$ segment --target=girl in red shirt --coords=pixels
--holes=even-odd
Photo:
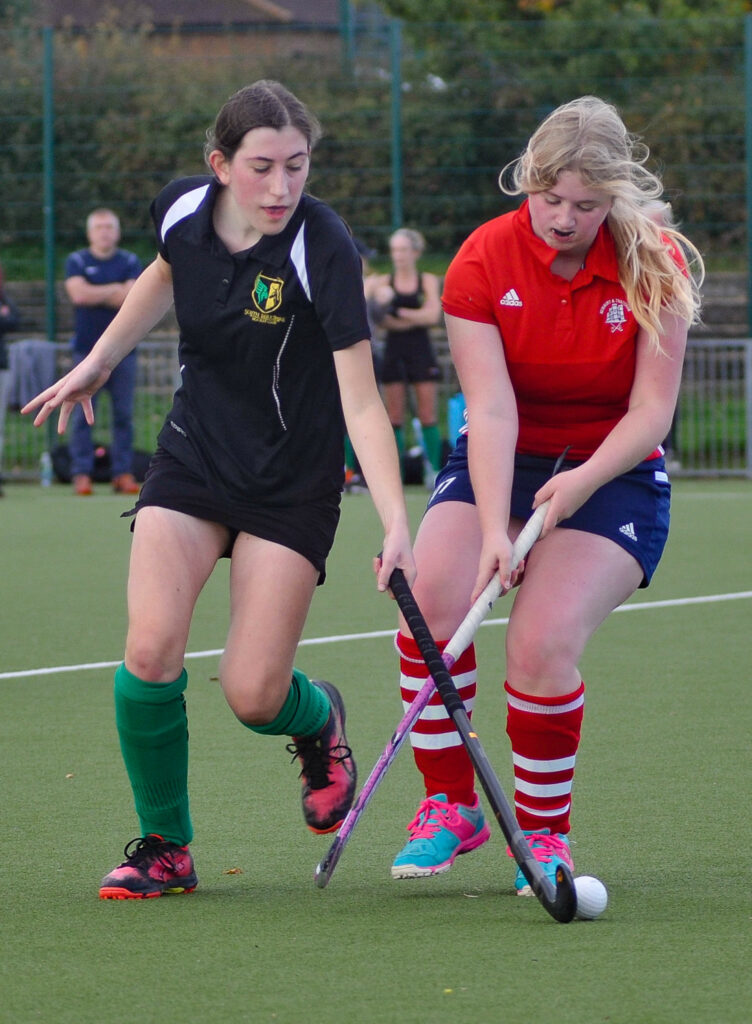
[[[452,354],[467,404],[467,426],[432,495],[414,546],[418,572],[415,594],[436,637],[449,638],[490,578],[497,573],[506,591],[519,583],[506,634],[507,733],[510,737],[515,777],[514,808],[534,854],[552,876],[561,860],[573,868],[569,844],[571,794],[584,705],[584,684],[577,665],[588,640],[609,613],[649,580],[664,547],[668,529],[670,486],[660,445],[669,432],[679,389],[688,326],[698,318],[702,260],[691,242],[660,218],[662,183],[645,165],[649,150],[630,135],[614,107],[588,95],[556,109],[538,127],[521,156],[501,172],[500,186],[507,194],[527,196],[518,210],[481,226],[466,240],[449,268],[442,300]],[[410,734],[416,763],[424,778],[426,797],[408,828],[409,840],[391,867],[395,879],[427,876],[448,871],[457,855],[479,847],[490,835],[475,791],[472,765],[450,718],[436,695]],[[402,621],[398,637],[403,701],[410,703],[427,675],[416,644]],[[511,571],[511,545],[532,509],[550,499],[543,530],[522,571]],[[451,670],[469,713],[476,694],[476,661],[472,646]],[[556,458],[569,445],[563,472],[551,477]],[[531,892],[520,870],[515,885],[519,894]]]

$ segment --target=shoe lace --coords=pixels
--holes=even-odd
[[[412,840],[434,837],[442,828],[456,826],[462,818],[451,804],[431,798],[427,798],[420,805],[414,819],[406,826]]]
[[[348,745],[340,743],[329,746],[322,734],[311,737],[299,737],[293,742],[286,745],[286,749],[292,756],[290,764],[299,759],[301,763],[301,770],[298,777],[305,775],[309,786],[313,790],[325,788],[330,784],[329,771],[334,764],[342,764],[348,759],[352,757],[352,751]]]
[[[175,845],[155,834],[150,834],[145,836],[133,839],[124,848],[125,861],[129,866],[139,868],[149,866],[156,860],[169,870],[174,869],[174,860],[172,854]]]
[[[526,833],[526,838],[532,853],[537,861],[541,863],[549,863],[554,856],[568,863],[570,858],[570,853],[566,842],[556,835],[552,835],[546,832]],[[513,856],[511,849],[507,847],[508,856]]]

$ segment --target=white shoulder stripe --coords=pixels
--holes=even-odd
[[[199,207],[209,187],[209,183],[184,194],[177,199],[168,210],[162,222],[160,233],[163,243],[169,230],[177,223],[192,214]]]
[[[296,271],[301,284],[309,301],[311,301],[311,294],[310,285],[307,272],[305,256],[305,221],[301,226],[298,232],[291,248],[290,257]]]

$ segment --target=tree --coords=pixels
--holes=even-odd
[[[461,22],[465,21],[486,22],[502,21],[520,17],[531,4],[537,4],[538,0],[431,0],[430,7],[425,4],[425,0],[381,0],[379,5],[389,16],[409,22]]]
[[[615,14],[668,18],[684,18],[694,15],[738,16],[752,10],[751,0],[432,0],[430,7],[430,22],[500,22],[523,18],[537,18],[555,16],[580,20],[587,17],[604,17]],[[429,21],[425,0],[381,0],[380,6],[388,15],[412,23]]]
[[[29,14],[29,5],[28,0],[0,0],[0,23],[5,22],[9,22],[19,16],[23,16]]]

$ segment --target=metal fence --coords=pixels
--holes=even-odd
[[[674,476],[734,476],[752,478],[752,338],[736,339],[691,339],[687,350],[681,391],[672,435],[667,442],[667,452]],[[138,381],[135,405],[135,447],[142,452],[151,452],[179,379],[176,337],[153,337],[138,346]],[[38,481],[41,455],[61,443],[51,423],[49,429],[34,429],[29,417],[20,416],[19,405],[42,383],[39,374],[51,371],[50,359],[43,361],[42,371],[29,360],[12,359],[17,377],[22,371],[26,376],[11,385],[12,404],[7,413],[4,474],[9,481]],[[442,388],[442,426],[446,433],[449,401],[458,388],[444,333],[436,330],[434,340],[445,373]],[[107,446],[110,434],[109,396],[100,395],[94,434],[98,445]],[[69,345],[34,340],[30,343],[54,355],[54,373],[64,372],[70,364]]]
[[[56,434],[56,422],[48,421],[47,427],[35,428],[32,422],[33,417],[21,415],[20,408],[40,389],[71,367],[71,357],[69,344],[48,342],[37,338],[28,338],[13,343],[9,346],[11,357],[11,404],[7,410],[3,475],[7,481],[34,481],[39,479],[42,455],[67,442]],[[137,386],[134,407],[134,448],[141,452],[151,452],[179,381],[176,337],[146,339],[138,348]],[[97,398],[96,418],[93,433],[96,447],[108,447],[111,434],[111,411],[108,393],[102,391]]]
[[[89,30],[39,30],[19,19],[0,21],[0,192],[3,196],[0,253],[7,285],[40,282],[45,317],[27,315],[23,331],[49,339],[57,372],[65,369],[68,307],[60,305],[59,288],[65,253],[82,245],[84,218],[93,205],[113,206],[123,220],[123,244],[150,259],[154,250],[148,203],[170,177],[203,171],[202,140],[217,109],[230,92],[253,77],[277,77],[299,92],[323,121],[324,133],[313,160],[311,190],[338,209],[358,235],[385,255],[389,232],[401,222],[422,230],[428,241],[427,258],[445,263],[473,227],[517,203],[500,195],[496,180],[499,168],[517,155],[531,130],[555,104],[589,91],[617,104],[631,129],[646,138],[679,221],[715,270],[735,270],[752,293],[752,14],[659,19],[651,15],[610,13],[578,23],[563,17],[525,18],[507,22],[404,23],[384,18],[366,4],[353,8],[344,51],[332,33],[216,31],[200,38],[146,26],[118,27],[108,15]],[[752,476],[750,340],[719,340],[722,334],[752,334],[752,303],[744,304],[745,323],[707,319],[706,335],[691,340],[671,445],[680,473]],[[140,348],[140,376],[136,402],[136,447],[150,451],[169,403],[177,371],[174,338],[161,325]],[[12,480],[34,480],[42,452],[58,442],[51,430],[37,430],[18,412],[18,395],[7,416],[4,475]],[[457,382],[439,331],[435,338],[445,369],[441,419]],[[108,396],[101,396],[95,436],[106,444],[110,429]]]
[[[752,339],[703,339],[690,342],[685,361],[682,384],[673,434],[673,457],[676,461],[675,470],[684,475],[752,476]]]
[[[452,253],[477,224],[517,204],[497,189],[498,169],[517,156],[534,126],[557,104],[589,91],[617,104],[631,130],[644,136],[652,151],[651,165],[662,167],[668,196],[688,235],[711,260],[739,265],[745,256],[752,155],[746,137],[752,134],[752,15],[660,19],[646,14],[607,14],[580,22],[558,16],[501,22],[410,23],[376,18],[359,7],[354,12],[347,60],[339,59],[336,39],[316,32],[301,40],[289,34],[215,32],[204,39],[155,32],[144,26],[117,30],[104,15],[90,31],[24,31],[22,23],[0,23],[0,191],[3,196],[0,251],[8,280],[33,277],[43,249],[46,269],[53,276],[66,252],[81,245],[84,219],[93,205],[113,206],[122,217],[125,247],[154,250],[148,204],[170,177],[204,171],[202,147],[206,129],[229,92],[253,77],[277,77],[299,92],[321,119],[325,132],[313,159],[310,188],[343,215],[356,233],[384,253],[390,231],[403,222],[424,232],[431,253]]]

